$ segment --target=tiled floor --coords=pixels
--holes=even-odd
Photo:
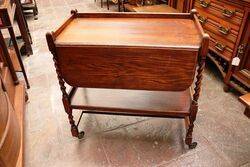
[[[45,39],[45,32],[55,30],[69,14],[71,9],[77,8],[79,12],[100,11],[108,11],[100,8],[100,2],[95,3],[94,0],[38,0],[39,14],[39,20],[29,19],[29,24],[34,42],[33,47],[34,51],[34,55],[24,59],[26,67],[31,84],[31,89],[28,91],[30,100],[27,106],[25,130],[25,162],[27,167],[56,167],[61,166],[65,167],[76,166],[92,167],[97,166],[124,166],[128,167],[169,166],[206,166],[210,167],[215,166],[250,166],[250,121],[243,114],[244,107],[237,101],[237,96],[231,93],[224,93],[222,88],[223,86],[221,79],[211,65],[205,72],[202,93],[200,100],[200,110],[195,123],[194,138],[198,143],[198,147],[193,150],[188,150],[184,144],[183,139],[185,134],[184,127],[182,120],[151,118],[146,118],[115,116],[93,115],[85,115],[80,125],[85,130],[86,134],[85,139],[80,141],[71,136],[69,124],[61,102],[61,93],[59,89],[51,54],[48,51]],[[115,6],[111,10],[118,10]]]

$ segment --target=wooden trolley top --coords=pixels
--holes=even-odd
[[[124,89],[145,90],[176,91],[183,91],[189,88],[193,81],[198,58],[199,56],[206,57],[206,51],[205,47],[209,37],[203,31],[195,13],[174,13],[170,14],[148,13],[149,14],[141,13],[78,13],[72,10],[72,15],[58,30],[51,34],[47,33],[47,39],[50,49],[56,56],[57,65],[60,70],[62,78],[70,85],[75,87]]]
[[[172,47],[197,49],[201,46],[202,36],[195,20],[191,18],[191,14],[138,14],[100,13],[76,13],[65,22],[65,24],[56,31],[55,42],[56,45],[93,45],[114,46],[157,47]]]

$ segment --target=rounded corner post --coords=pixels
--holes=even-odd
[[[52,52],[53,54],[54,50],[54,37],[53,36],[54,32],[47,32],[46,34],[46,38],[48,46],[48,47],[51,53]]]
[[[205,33],[204,32],[202,39],[202,49],[201,53],[202,59],[205,59],[208,53],[209,47],[209,42],[210,38],[209,34]]]
[[[77,9],[72,9],[70,13],[72,14],[70,15],[75,15],[79,12],[78,11]]]
[[[190,12],[191,17],[193,18],[195,17],[193,16],[198,14],[198,11],[195,9],[192,9]]]

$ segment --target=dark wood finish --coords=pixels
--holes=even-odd
[[[189,12],[189,4],[190,6],[189,2],[190,4],[189,0],[168,0],[168,5],[172,7],[178,11],[181,12],[186,13],[184,12]]]
[[[5,43],[4,38],[0,30],[0,44],[1,48],[0,49],[0,53],[1,59],[5,65],[6,66],[8,66],[13,80],[16,85],[17,83],[18,85],[19,81],[16,74],[12,61],[9,54],[8,49]]]
[[[25,27],[25,23],[23,19],[22,12],[21,14],[19,3],[11,3],[11,1],[9,0],[4,0],[3,4],[0,7],[0,19],[2,24],[0,24],[0,29],[8,29],[14,49],[15,49],[16,55],[18,59],[20,66],[22,70],[23,75],[26,82],[27,88],[30,88],[29,82],[27,76],[22,60],[21,55],[16,38],[12,24],[13,22],[15,13],[17,13],[17,18],[20,31],[23,36],[25,36],[27,37],[24,37],[25,44],[28,44],[26,40],[30,40],[27,38],[29,38],[27,33]],[[0,37],[1,45],[3,48],[3,52],[9,65],[11,65],[9,67],[13,76],[14,81],[17,82],[14,74],[13,73],[14,69],[12,69],[13,65],[9,62],[9,55],[8,50],[3,38],[2,33],[0,33]],[[25,31],[26,33],[25,35],[24,35]],[[14,1],[16,2],[18,0]],[[30,48],[31,50],[31,45]]]
[[[110,4],[109,0],[106,0],[107,9],[109,10],[109,2]],[[101,8],[103,8],[103,0],[101,0]],[[96,3],[96,0],[95,1]]]
[[[22,40],[24,41],[25,53],[28,57],[29,56],[33,54],[32,45],[31,47],[32,40],[28,25],[22,9],[22,4],[21,6],[20,0],[15,0],[16,7],[16,11],[15,16],[17,19],[16,19],[18,24],[17,24],[19,28],[21,35]]]
[[[249,9],[245,15],[246,15],[246,22],[242,35],[241,40],[239,44],[237,56],[239,57],[241,61],[239,66],[230,66],[230,69],[232,72],[228,74],[226,82],[228,85],[240,90],[242,89],[238,84],[234,85],[234,83],[240,82],[241,83],[244,85],[244,93],[250,92],[250,20],[250,7]]]
[[[182,118],[189,121],[186,135],[185,142],[190,148],[194,148],[198,144],[192,141],[192,134],[198,108],[198,102],[203,71],[209,43],[209,36],[205,34],[199,22],[195,11],[189,14],[154,14],[116,13],[77,13],[77,11],[72,11],[72,16],[54,33],[47,33],[46,36],[49,49],[53,55],[54,60],[59,82],[63,97],[62,100],[70,122],[72,135],[81,139],[84,133],[79,131],[73,117],[73,109],[82,109],[87,113],[130,115]],[[194,94],[190,96],[190,88],[196,75]],[[73,87],[70,92],[66,92],[65,82]],[[77,102],[77,96],[79,99],[79,92],[84,98]],[[90,88],[111,88],[109,89],[88,89]],[[105,101],[97,100],[105,97]],[[111,32],[116,35],[109,36]],[[78,87],[87,89],[80,89],[76,90]]]
[[[25,48],[27,55],[32,55],[33,53],[31,45],[32,39],[31,41],[31,37],[29,33],[28,25],[23,15],[20,2],[18,1],[20,0],[12,0],[14,1],[8,0],[3,0],[3,2],[0,7],[0,29],[5,28],[11,28],[14,18],[15,15],[16,17],[19,29],[21,34],[22,40],[23,40],[25,44]]]
[[[249,119],[250,117],[250,93],[247,94],[240,97],[239,96],[239,100],[246,106],[244,113]]]
[[[110,55],[110,47],[79,47],[58,47],[57,52],[60,56],[58,60],[62,69],[61,73],[64,75],[64,80],[72,86],[76,87],[103,88],[132,89],[155,90],[168,90],[179,91],[187,89],[192,84],[194,76],[194,71],[197,59],[197,51],[184,52],[184,51],[173,50],[169,51],[164,49],[159,53],[159,49],[143,49],[137,48],[136,50],[132,48],[123,48],[119,47],[111,49],[114,54]],[[167,65],[161,62],[168,62],[169,60],[173,60]],[[67,62],[71,62],[75,66],[69,66]],[[82,66],[82,64],[92,64],[89,66]],[[76,80],[75,76],[81,76]],[[99,56],[91,56],[97,54]],[[158,65],[158,68],[154,68]],[[177,55],[182,55],[181,57]],[[182,61],[184,59],[187,61]]]
[[[250,1],[246,0],[190,0],[188,3],[190,8],[188,9],[196,8],[199,14],[198,17],[205,31],[209,34],[211,38],[209,48],[211,53],[208,57],[215,63],[222,75],[224,79],[226,85],[225,90],[229,90],[230,86],[234,88],[243,94],[247,93],[250,89],[250,84],[249,59],[249,45],[250,41],[249,39],[250,33],[249,29],[250,19],[249,15],[250,7]],[[231,65],[233,58],[239,56],[241,60],[240,66],[236,67]],[[244,54],[238,52],[240,51],[244,52]],[[244,45],[244,48],[241,46]]]

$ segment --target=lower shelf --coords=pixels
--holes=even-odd
[[[178,92],[156,91],[131,90],[111,89],[102,89],[78,88],[72,100],[71,104],[73,109],[91,110],[85,112],[92,113],[117,114],[128,115],[156,116],[163,117],[184,117],[189,115],[189,111],[191,103],[191,97],[190,88],[184,91]]]

